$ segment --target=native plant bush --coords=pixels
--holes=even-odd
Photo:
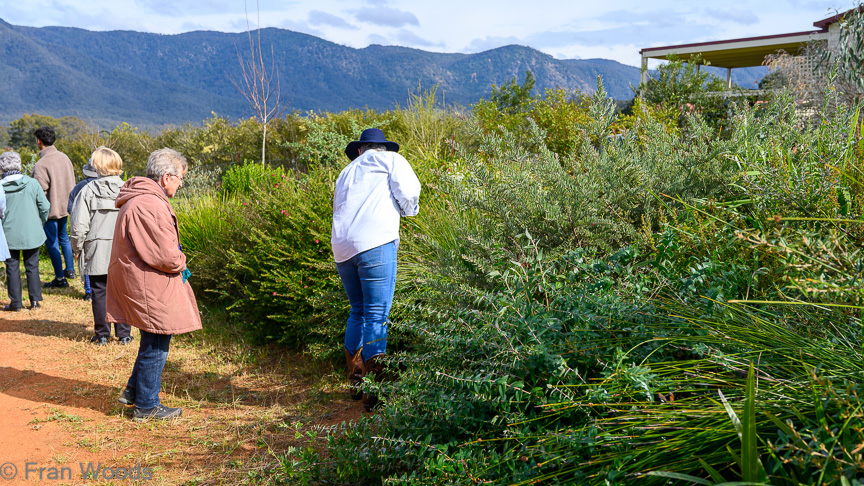
[[[806,123],[783,97],[756,108],[740,107],[723,138],[697,113],[683,116],[674,130],[660,109],[639,110],[620,137],[612,137],[617,119],[602,94],[586,106],[589,122],[582,126],[582,142],[573,156],[561,157],[547,149],[543,130],[527,119],[522,137],[479,132],[477,150],[462,148],[440,171],[434,187],[439,193],[408,226],[413,243],[403,254],[410,280],[403,282],[394,333],[411,336],[410,346],[391,357],[393,367],[403,370],[398,382],[365,384],[385,398],[383,410],[356,423],[341,426],[327,438],[327,454],[305,458],[323,482],[362,484],[670,484],[715,484],[738,481],[778,484],[860,484],[864,479],[859,383],[862,371],[862,323],[848,307],[860,300],[859,213],[860,122],[855,110],[833,110],[817,124]]]
[[[521,86],[514,78],[500,87],[494,86],[489,100],[481,100],[472,107],[478,125],[484,132],[517,137],[530,136],[530,119],[544,131],[544,142],[549,150],[563,158],[576,152],[583,142],[584,126],[590,122],[590,98],[582,93],[570,91],[561,88],[547,89],[542,93],[533,94],[534,82],[533,75],[529,70]]]
[[[667,63],[661,65],[654,71],[649,73],[648,80],[637,88],[636,94],[651,105],[659,105],[677,110],[682,116],[679,120],[683,121],[683,116],[688,113],[700,113],[711,127],[717,129],[722,128],[727,117],[729,101],[719,93],[727,91],[726,83],[718,77],[698,68],[704,63],[700,55],[692,55],[686,60],[671,54],[667,59]]]
[[[311,168],[320,166],[339,167],[347,160],[343,150],[350,141],[357,140],[364,129],[369,128],[382,128],[386,133],[392,117],[387,113],[379,113],[373,110],[352,110],[341,113],[326,113],[322,114],[310,113],[302,119],[298,129],[299,136],[296,141],[286,142],[285,147],[295,152],[297,159],[300,164],[299,168]]]
[[[612,136],[617,117],[600,84],[597,93],[586,107],[589,122],[581,127],[579,151],[565,159],[546,148],[546,133],[531,119],[527,120],[528,129],[518,137],[505,130],[502,135],[477,131],[478,148],[456,146],[456,158],[440,170],[433,189],[447,197],[430,201],[431,206],[408,225],[419,235],[414,250],[405,256],[407,266],[420,295],[438,291],[440,296],[474,298],[472,291],[492,286],[487,276],[524,257],[515,237],[527,231],[550,256],[579,247],[595,254],[610,254],[632,244],[644,250],[653,244],[653,233],[684,209],[679,200],[717,197],[724,186],[737,178],[738,169],[729,156],[727,143],[711,136],[712,130],[697,116],[689,117],[683,130],[669,131],[665,122],[650,117],[636,120],[628,134]]]
[[[405,107],[392,111],[393,121],[389,126],[386,135],[391,139],[400,142],[400,152],[410,160],[421,158],[427,161],[447,161],[455,156],[454,144],[457,140],[462,144],[473,145],[472,135],[468,129],[467,117],[460,112],[458,108],[447,108],[438,94],[437,87],[424,90],[419,85],[417,91],[409,94]],[[430,164],[420,164],[424,167]]]
[[[498,286],[481,297],[473,308],[421,315],[403,326],[424,337],[414,351],[394,357],[405,369],[397,383],[367,384],[387,399],[383,411],[331,435],[327,458],[312,457],[323,480],[356,484],[395,483],[463,484],[467,476],[471,481],[504,484],[666,484],[669,478],[717,483],[768,478],[772,484],[809,484],[814,478],[864,480],[864,471],[854,449],[863,440],[857,380],[862,370],[862,323],[827,309],[776,309],[768,313],[737,305],[692,306],[670,291],[653,298],[652,272],[639,263],[634,252],[624,252],[593,262],[578,251],[549,261],[527,235],[520,239],[531,258],[494,277]],[[738,419],[752,435],[748,446],[741,442]],[[816,334],[803,322],[821,327]]]
[[[652,299],[654,277],[632,250],[594,261],[578,251],[549,260],[528,235],[521,237],[526,260],[493,277],[498,286],[479,297],[473,308],[452,308],[446,313],[417,314],[415,321],[401,324],[423,338],[414,350],[394,357],[405,369],[397,383],[367,384],[387,399],[384,410],[330,436],[327,458],[312,457],[322,480],[357,484],[394,483],[464,484],[465,480],[503,484],[665,484],[669,477],[689,475],[718,483],[749,478],[743,459],[762,463],[773,484],[807,484],[807,477],[864,477],[852,451],[862,438],[860,429],[845,426],[844,420],[860,420],[859,400],[847,383],[862,372],[861,323],[815,309],[766,313],[724,304],[706,313],[706,306],[687,304],[672,291]],[[750,449],[743,448],[732,415],[747,421],[755,441]],[[748,390],[747,367],[755,364],[752,418],[743,412]],[[808,455],[825,442],[831,457]],[[802,322],[824,325],[817,337]],[[838,417],[827,411],[844,410]]]
[[[193,200],[177,207],[184,250],[190,255],[190,268],[195,276],[193,284],[222,303],[237,316],[247,332],[257,340],[276,341],[295,348],[319,341],[334,344],[330,348],[338,349],[337,335],[344,324],[330,314],[340,314],[346,306],[329,247],[329,232],[332,215],[332,189],[337,173],[325,167],[306,174],[287,173],[280,169],[263,168],[258,164],[246,164],[232,169],[226,176],[227,186],[221,194]]]
[[[229,168],[222,176],[221,193],[227,196],[237,196],[248,197],[255,188],[266,186],[270,186],[273,182],[274,178],[284,179],[287,172],[280,167],[275,168],[270,166],[247,162],[247,163]]]
[[[271,181],[252,187],[248,199],[238,198],[242,208],[238,216],[242,218],[243,246],[229,249],[226,270],[236,275],[239,294],[230,308],[255,318],[257,322],[249,326],[255,335],[268,340],[274,340],[296,347],[321,337],[338,342],[335,337],[344,325],[336,319],[316,319],[316,314],[323,311],[312,306],[313,300],[322,295],[340,292],[341,286],[328,244],[332,212],[332,189],[337,173],[327,168],[296,176],[274,173]],[[345,303],[340,299],[330,305],[344,309]],[[324,308],[325,313],[333,310]]]

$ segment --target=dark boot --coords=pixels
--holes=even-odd
[[[363,394],[361,390],[361,386],[363,375],[363,363],[361,355],[362,348],[356,351],[353,355],[346,349],[345,350],[346,363],[348,372],[349,391],[350,397],[354,400],[360,400],[363,398]]]
[[[385,355],[379,354],[367,359],[363,365],[365,373],[364,376],[371,377],[377,382],[381,382],[384,378],[384,366],[380,359]],[[362,395],[362,402],[366,411],[372,411],[372,409],[378,405],[379,401],[375,394],[368,392],[364,392]]]

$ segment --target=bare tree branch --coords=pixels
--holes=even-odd
[[[257,24],[254,37],[249,23],[248,6],[244,1],[244,7],[246,11],[247,35],[249,46],[249,58],[245,59],[238,46],[234,44],[241,71],[241,75],[239,80],[229,76],[230,80],[246,100],[252,110],[254,118],[262,125],[262,151],[261,160],[263,165],[266,160],[266,144],[268,127],[272,119],[281,116],[288,107],[282,104],[280,75],[275,62],[275,53],[271,44],[269,67],[265,62],[262,47],[260,21],[260,2],[256,0],[257,16]]]

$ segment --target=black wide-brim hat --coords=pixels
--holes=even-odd
[[[399,145],[398,143],[386,140],[384,133],[379,129],[375,128],[365,129],[362,133],[359,140],[350,142],[346,147],[344,152],[348,157],[352,161],[359,156],[358,150],[363,144],[374,143],[383,144],[388,151],[397,152],[399,151]]]

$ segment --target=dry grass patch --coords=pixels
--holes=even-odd
[[[62,446],[68,451],[52,457],[53,463],[74,462],[85,455],[106,465],[151,467],[154,477],[148,484],[220,484],[267,483],[265,471],[290,447],[305,447],[316,435],[313,431],[360,417],[362,407],[345,396],[341,363],[318,362],[274,346],[256,346],[246,342],[226,314],[201,307],[206,330],[174,338],[163,375],[163,404],[183,407],[183,417],[175,422],[131,422],[127,409],[115,401],[127,380],[137,353],[138,331],[133,329],[134,343],[125,347],[116,342],[102,348],[89,343],[93,322],[89,303],[82,300],[83,290],[79,280],[68,289],[44,291],[43,310],[10,313],[0,324],[14,349],[4,350],[3,374],[7,379],[0,381],[0,392],[35,402],[31,410],[34,428],[55,424],[70,434],[64,440],[38,431],[47,448]]]

